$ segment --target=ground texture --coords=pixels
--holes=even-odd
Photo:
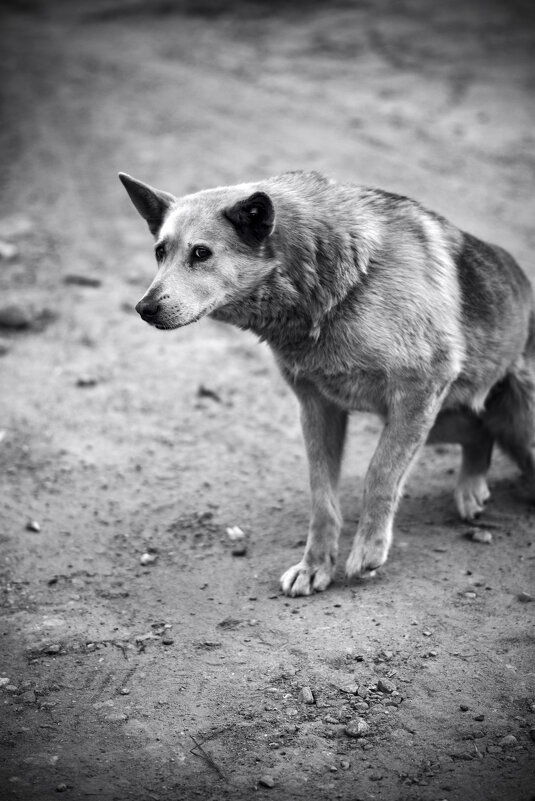
[[[171,334],[150,329],[132,311],[153,273],[150,238],[115,176],[120,169],[176,194],[295,169],[318,169],[336,177],[414,196],[473,233],[507,247],[535,279],[535,103],[534,27],[527,3],[460,2],[238,3],[102,0],[76,2],[5,1],[1,26],[2,96],[0,234],[0,448],[2,600],[0,795],[15,799],[148,799],[342,799],[350,801],[529,801],[534,798],[535,675],[534,670],[535,517],[510,463],[498,456],[491,471],[492,501],[480,524],[493,535],[490,544],[473,541],[455,515],[452,497],[459,457],[456,447],[427,449],[414,470],[401,505],[392,557],[375,579],[347,584],[341,570],[329,591],[304,600],[281,597],[277,578],[300,555],[307,529],[307,476],[296,406],[265,347],[245,334],[208,320]],[[359,516],[364,472],[380,431],[374,417],[354,416],[341,488],[345,515],[342,564]],[[247,535],[246,555],[235,556],[225,528],[238,525]]]

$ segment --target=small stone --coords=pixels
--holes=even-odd
[[[5,686],[10,684],[10,679],[7,677],[0,677],[0,687],[5,687]]]
[[[513,734],[508,734],[502,738],[499,742],[499,746],[503,748],[513,748],[517,746],[518,742],[517,738]]]
[[[129,695],[130,693],[130,689],[125,687],[124,687],[120,689],[119,692],[122,695]]]
[[[467,591],[463,593],[464,597],[468,599],[475,599],[477,596],[476,592],[472,591]]]
[[[232,547],[231,552],[232,555],[238,557],[242,557],[246,555],[247,553],[247,547],[244,543],[242,544],[237,544]]]
[[[304,703],[311,705],[315,703],[315,699],[311,689],[307,686],[301,688],[299,695],[300,700]]]
[[[29,531],[38,533],[41,531],[41,527],[38,521],[33,520],[29,520],[26,525],[26,530]]]
[[[354,738],[360,738],[365,737],[370,730],[370,726],[364,719],[360,718],[355,719],[346,725],[344,730],[347,736]]]
[[[480,722],[484,721],[485,717],[483,714],[479,714],[473,717],[474,722],[475,721]]]
[[[56,792],[63,792],[67,791],[68,787],[66,783],[59,783],[56,787]]]
[[[268,775],[263,775],[265,776],[261,776],[258,780],[259,785],[270,789],[274,787],[275,786],[275,782],[273,778],[272,777]]]
[[[340,760],[340,766],[342,770],[349,770],[351,765],[350,766],[350,762],[346,760]]]
[[[388,679],[384,679],[380,678],[377,683],[378,690],[383,693],[390,694],[394,692],[397,688],[394,682]]]
[[[174,639],[171,637],[170,637],[167,636],[162,638],[162,644],[166,646],[168,646],[174,644]]]
[[[45,647],[43,650],[44,653],[52,655],[59,654],[61,650],[61,645],[59,644],[52,644],[50,645]]]
[[[237,526],[226,527],[226,533],[229,539],[234,542],[234,541],[241,540],[245,538],[245,534],[241,528]]]
[[[88,388],[96,386],[99,383],[96,377],[88,375],[84,375],[79,377],[76,381],[76,386],[82,388]]]
[[[31,326],[33,319],[33,315],[27,308],[17,304],[9,304],[0,308],[0,328],[20,330],[26,329]]]
[[[531,740],[535,742],[535,728],[530,728],[529,731],[529,735]]]
[[[157,553],[144,552],[140,558],[140,564],[144,566],[152,564],[157,561],[158,555]]]
[[[11,260],[17,257],[19,253],[19,249],[15,244],[0,240],[0,260],[4,260],[6,261]]]
[[[469,711],[470,707],[468,705],[464,704],[460,704],[460,710],[463,712]]]
[[[533,596],[530,594],[526,592],[520,592],[517,597],[520,602],[524,603],[528,603],[533,601]]]
[[[31,704],[35,703],[35,694],[34,690],[27,690],[20,695],[19,698],[22,702],[27,704]]]
[[[351,683],[349,684],[345,684],[340,686],[339,688],[341,692],[352,695],[357,695],[359,689],[357,684]]]
[[[331,715],[327,715],[322,719],[325,723],[334,725],[339,723],[338,719]]]
[[[503,749],[499,746],[495,745],[487,745],[486,749],[487,753],[492,754],[501,754],[503,753]]]
[[[480,528],[471,529],[468,533],[470,538],[472,541],[484,544],[491,544],[493,539],[491,532]]]
[[[428,637],[432,636],[432,632],[427,630],[425,630],[422,632],[423,636]]]
[[[119,723],[120,722],[124,722],[128,720],[128,716],[124,713],[119,712],[115,712],[108,715],[106,715],[104,719],[109,722]]]
[[[359,686],[358,689],[358,696],[363,699],[366,699],[369,695],[369,691],[367,687],[363,686]]]
[[[289,716],[295,717],[296,716],[299,714],[299,710],[296,708],[290,708],[286,710],[286,714]]]

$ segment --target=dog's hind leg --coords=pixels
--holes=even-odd
[[[535,461],[532,449],[535,437],[535,376],[528,359],[520,364],[513,366],[504,378],[494,386],[488,396],[482,418],[487,428],[503,451],[513,459],[531,484],[532,491],[535,496]]]
[[[462,519],[471,520],[481,513],[490,496],[486,476],[490,464],[494,441],[491,434],[481,419],[468,409],[448,410],[440,413],[428,437],[428,443],[446,442],[462,444],[462,463],[454,495],[457,508]]]
[[[338,548],[338,539],[342,523],[337,490],[347,422],[347,413],[321,395],[312,384],[306,381],[298,381],[291,384],[300,402],[302,428],[308,457],[312,503],[312,511],[307,542],[302,560],[287,570],[281,578],[281,586],[284,593],[291,596],[309,595],[314,591],[326,590],[331,581],[334,573]]]

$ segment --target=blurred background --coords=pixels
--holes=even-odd
[[[291,169],[319,170],[341,181],[369,184],[416,198],[471,233],[506,247],[535,279],[535,13],[529,0],[340,0],[325,2],[175,0],[2,0],[0,31],[0,478],[5,624],[2,674],[9,758],[3,784],[15,798],[55,798],[57,785],[100,798],[166,798],[188,786],[212,792],[219,775],[189,753],[187,734],[226,725],[227,737],[212,746],[222,765],[240,771],[228,787],[247,798],[262,766],[280,779],[284,797],[323,797],[337,785],[339,798],[353,798],[354,774],[329,772],[331,742],[321,729],[309,731],[307,759],[283,757],[267,745],[285,714],[257,701],[271,670],[291,698],[296,671],[327,686],[355,643],[377,673],[371,656],[387,644],[413,691],[412,724],[423,736],[415,744],[406,733],[373,753],[384,784],[359,762],[362,797],[406,798],[398,788],[400,774],[422,777],[423,763],[461,743],[456,716],[460,690],[493,713],[488,743],[512,731],[522,747],[517,767],[459,756],[449,778],[451,798],[487,798],[511,799],[530,782],[523,760],[529,737],[517,731],[529,694],[527,606],[511,607],[514,593],[530,589],[529,560],[519,561],[532,540],[531,517],[510,500],[511,468],[498,459],[494,475],[504,517],[495,520],[495,540],[515,530],[517,549],[470,555],[453,526],[454,448],[431,453],[416,470],[400,513],[400,538],[384,581],[351,594],[340,577],[332,593],[289,606],[278,598],[277,578],[299,555],[307,525],[307,476],[295,404],[265,349],[253,337],[208,320],[168,335],[142,324],[133,310],[154,270],[150,236],[116,177],[120,170],[177,195],[213,186],[259,179]],[[347,521],[342,550],[344,556],[358,515],[363,477],[380,428],[372,418],[355,418],[342,491]],[[419,645],[403,638],[412,619],[437,630],[434,652],[444,659],[426,683],[412,661]],[[452,601],[466,584],[486,579],[489,592],[478,615]],[[238,524],[250,538],[247,559],[234,560],[226,550],[225,527]],[[331,614],[336,599],[337,624],[316,632],[318,615]],[[164,623],[174,630],[175,648],[160,646]],[[517,631],[507,657],[499,657],[507,631]],[[466,646],[472,670],[454,656]],[[197,643],[219,641],[217,661],[209,647]],[[505,670],[503,660],[516,664],[514,676]]]

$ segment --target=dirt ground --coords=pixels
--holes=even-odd
[[[0,235],[0,447],[2,598],[0,795],[7,799],[95,798],[125,801],[253,798],[366,801],[529,801],[535,798],[535,675],[534,671],[535,517],[510,462],[498,455],[491,470],[492,501],[480,524],[493,535],[490,545],[471,541],[455,514],[452,497],[459,457],[456,447],[427,448],[414,470],[398,514],[396,539],[389,562],[373,580],[346,583],[341,569],[327,593],[291,600],[280,595],[278,577],[300,555],[307,529],[308,499],[306,467],[295,401],[279,376],[270,353],[254,337],[209,320],[169,334],[149,328],[132,310],[154,272],[150,237],[116,178],[120,169],[176,194],[295,169],[318,169],[336,177],[414,196],[473,233],[507,247],[535,280],[535,28],[528,2],[449,2],[229,3],[150,0],[4,1],[1,25],[2,93]],[[359,514],[364,475],[381,427],[372,416],[354,416],[344,465],[342,567]],[[247,535],[247,555],[235,556],[225,528],[239,525]],[[359,738],[345,732],[360,717],[370,728]]]

